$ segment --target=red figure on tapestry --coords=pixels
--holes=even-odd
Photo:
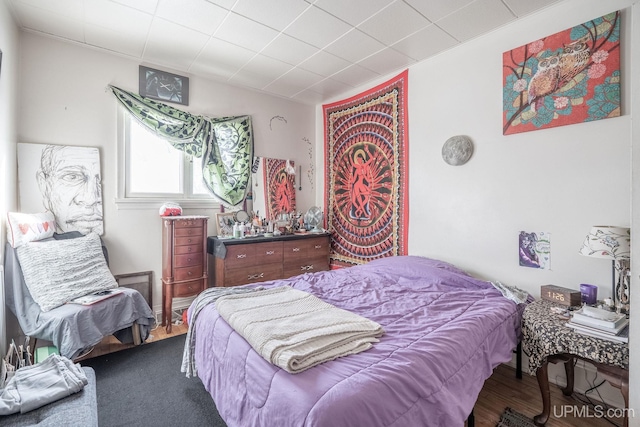
[[[373,185],[374,177],[372,171],[371,165],[375,158],[370,151],[366,142],[363,149],[356,150],[352,159],[350,158],[352,170],[352,174],[349,180],[351,187],[351,207],[349,216],[353,219],[369,220],[371,215],[369,204],[373,190]],[[366,156],[368,156],[369,160],[365,160]]]

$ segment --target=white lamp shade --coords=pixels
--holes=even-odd
[[[593,226],[590,232],[586,237],[580,250],[580,254],[586,256],[615,260],[630,259],[630,228],[610,226]]]

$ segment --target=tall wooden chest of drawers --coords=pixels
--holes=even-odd
[[[215,264],[214,268],[215,274],[214,286],[226,287],[290,277],[307,272],[325,271],[330,269],[329,262],[330,234],[308,234],[291,235],[268,238],[262,237],[239,239],[218,239],[211,236],[208,240],[208,252],[214,256]]]
[[[163,217],[162,252],[162,325],[166,325],[167,334],[171,332],[172,300],[176,297],[187,297],[196,295],[205,289],[208,281],[207,254],[207,228],[208,216],[176,216],[174,217]]]

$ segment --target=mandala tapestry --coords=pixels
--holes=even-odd
[[[503,54],[503,134],[505,135],[620,116],[620,11],[591,20],[577,26],[532,42]]]
[[[281,213],[290,213],[296,211],[295,180],[295,175],[287,173],[286,160],[267,158],[263,158],[264,165],[264,179],[265,199],[267,203],[267,219],[278,219]],[[293,162],[290,161],[291,167],[294,167]]]
[[[332,268],[362,264],[377,258],[407,254],[408,208],[408,157],[407,90],[408,70],[392,79],[366,92],[345,100],[323,106],[325,133],[325,212],[326,226],[332,237],[330,257]]]

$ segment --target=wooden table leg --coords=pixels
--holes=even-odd
[[[574,358],[570,357],[569,359],[564,362],[564,366],[565,370],[567,383],[565,387],[561,389],[565,396],[570,396],[573,394],[574,384]]]
[[[533,418],[534,422],[537,426],[544,426],[548,419],[550,414],[550,396],[548,376],[548,362],[546,362],[536,370],[536,375],[541,394],[543,406],[543,410],[541,414],[537,415]]]

